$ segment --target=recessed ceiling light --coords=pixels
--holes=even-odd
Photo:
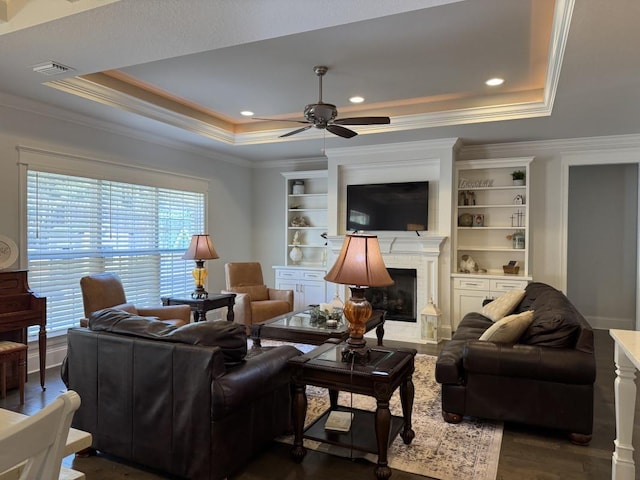
[[[354,96],[349,99],[349,101],[352,103],[360,103],[364,102],[364,98],[360,96]]]
[[[254,115],[254,112],[246,110],[240,112],[242,116],[245,116],[250,117]]]
[[[491,86],[498,86],[504,83],[504,79],[500,78],[491,78],[485,82],[486,85]]]

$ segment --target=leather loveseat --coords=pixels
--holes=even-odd
[[[494,322],[480,313],[468,313],[461,321],[451,341],[444,346],[436,362],[436,380],[442,384],[442,411],[444,419],[451,423],[461,422],[463,416],[468,416],[520,423],[566,431],[574,444],[588,444],[592,438],[594,385],[596,373],[592,329],[563,293],[544,283],[531,283],[525,288],[524,296],[513,312],[517,314],[533,309],[533,320],[516,343],[499,343],[478,340]]]
[[[74,417],[73,427],[90,432],[93,438],[93,448],[181,478],[216,480],[226,478],[241,467],[277,436],[290,431],[291,412],[288,359],[300,354],[293,346],[285,346],[248,352],[244,326],[225,321],[192,323],[179,327],[114,309],[106,309],[90,315],[89,328],[73,328],[68,331],[68,352],[62,373],[68,388],[78,391],[83,403]]]

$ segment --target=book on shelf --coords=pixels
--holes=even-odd
[[[336,410],[330,412],[325,424],[325,429],[330,430],[343,432],[347,432],[349,431],[354,414],[352,412],[340,411],[334,411]]]

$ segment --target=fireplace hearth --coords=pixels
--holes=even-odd
[[[386,319],[405,322],[417,322],[416,311],[417,272],[415,269],[395,268],[386,268],[394,281],[393,285],[385,287],[370,287],[365,292],[365,296],[374,309],[383,310],[387,312]]]

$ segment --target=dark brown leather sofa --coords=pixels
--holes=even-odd
[[[461,422],[463,416],[468,416],[520,423],[567,431],[573,443],[588,444],[592,438],[594,384],[596,375],[592,329],[563,293],[548,285],[538,282],[527,285],[524,297],[513,313],[520,313],[526,310],[534,310],[533,322],[516,344],[501,344],[478,340],[482,333],[493,324],[491,320],[478,313],[468,313],[460,323],[451,341],[446,344],[438,357],[436,365],[436,380],[442,384],[442,411],[444,419],[451,423]]]
[[[89,328],[75,328],[68,331],[68,354],[62,372],[68,387],[79,393],[82,403],[73,420],[73,427],[90,432],[93,437],[93,448],[182,478],[216,480],[226,478],[241,467],[277,436],[290,431],[291,425],[289,373],[286,364],[288,359],[300,354],[294,347],[286,346],[247,352],[245,326],[224,321],[193,323],[178,327],[118,310],[106,309],[90,315]]]

